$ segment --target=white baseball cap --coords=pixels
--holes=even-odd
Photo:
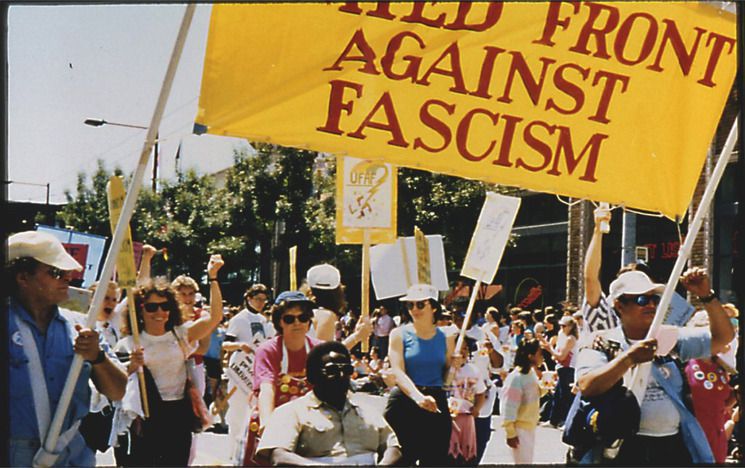
[[[324,290],[333,290],[340,286],[341,281],[339,269],[329,264],[320,264],[310,268],[307,273],[307,279],[309,287]]]
[[[565,315],[563,316],[562,316],[558,323],[561,325],[567,325],[573,322],[573,318],[570,316]]]
[[[416,284],[409,287],[405,296],[398,299],[403,302],[408,301],[419,301],[427,299],[431,299],[438,300],[438,290],[434,287],[428,284]]]
[[[653,292],[657,294],[662,294],[665,288],[665,284],[653,283],[649,277],[644,273],[640,271],[629,271],[617,276],[619,277],[610,284],[610,299],[614,300],[625,294],[635,295]]]
[[[66,252],[61,242],[53,236],[47,233],[36,231],[24,231],[10,236],[7,241],[7,261],[11,261],[19,258],[28,257],[32,258],[44,264],[66,271],[74,270],[79,271],[84,268],[70,255]]]

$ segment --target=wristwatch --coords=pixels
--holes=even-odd
[[[102,350],[100,349],[95,359],[91,361],[89,361],[92,365],[96,365],[102,363],[106,358],[106,353]]]
[[[715,299],[718,299],[718,296],[716,292],[712,290],[710,290],[710,294],[706,296],[699,296],[699,301],[705,304],[706,304],[710,302]]]

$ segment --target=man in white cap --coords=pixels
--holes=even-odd
[[[323,341],[331,341],[335,339],[336,326],[342,311],[346,306],[343,287],[338,269],[329,264],[319,264],[310,268],[307,273],[307,281],[313,299],[318,308],[314,309],[314,329],[315,337]],[[354,332],[342,341],[350,351],[355,345],[363,340],[367,340],[372,332],[372,324],[368,316],[367,320],[360,318]]]
[[[55,412],[75,353],[81,354],[85,361],[74,391],[57,446],[51,455],[43,451],[42,463],[64,466],[91,466],[95,464],[95,453],[87,446],[78,429],[80,420],[88,414],[90,401],[89,378],[93,381],[97,389],[110,400],[120,400],[124,395],[127,378],[125,372],[112,361],[101,346],[98,333],[72,324],[58,304],[66,300],[72,271],[83,269],[65,250],[61,243],[49,234],[33,231],[27,231],[11,235],[7,241],[8,262],[6,270],[10,292],[9,307],[7,317],[8,333],[10,413],[10,466],[31,466],[34,457],[44,440],[52,417]]]
[[[636,365],[653,360],[646,390],[640,406],[640,421],[637,433],[625,439],[613,464],[630,465],[655,465],[660,464],[685,466],[691,463],[713,463],[714,459],[701,427],[683,402],[683,378],[675,361],[667,354],[672,351],[683,362],[693,358],[710,356],[724,349],[733,336],[732,327],[715,292],[711,290],[708,274],[702,268],[692,268],[683,274],[681,282],[689,292],[696,295],[705,306],[710,322],[708,329],[696,329],[667,326],[657,335],[661,349],[657,354],[658,339],[645,339],[654,319],[657,306],[665,286],[651,281],[647,275],[639,271],[627,271],[611,283],[609,298],[622,323],[619,327],[597,333],[592,345],[581,348],[577,361],[578,386],[583,397],[596,397],[605,394],[621,384]]]

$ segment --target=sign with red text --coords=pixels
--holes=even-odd
[[[351,157],[337,157],[336,171],[336,244],[363,244],[363,230],[369,230],[371,243],[390,243],[396,240],[397,186],[397,171],[395,167],[378,160],[367,160]]]
[[[325,3],[217,4],[213,5],[195,130],[368,159],[539,191],[617,204],[662,213],[671,218],[685,213],[736,73],[736,16],[708,2],[433,2],[389,3]]]
[[[69,254],[81,265],[85,267],[87,265],[88,249],[88,244],[68,243],[61,243],[67,252]],[[73,280],[82,280],[84,276],[85,268],[80,271],[73,271],[71,276]]]

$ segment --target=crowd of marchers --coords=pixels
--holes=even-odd
[[[540,424],[561,430],[569,463],[638,465],[716,463],[740,459],[737,435],[740,402],[735,363],[739,312],[732,304],[721,304],[705,270],[691,267],[679,280],[701,309],[683,326],[668,326],[654,338],[647,338],[663,288],[640,262],[623,267],[605,293],[600,282],[601,223],[609,221],[608,210],[595,210],[596,227],[585,257],[583,302],[578,308],[567,302],[531,311],[511,306],[467,309],[468,297],[443,302],[441,291],[428,284],[412,284],[402,298],[380,303],[368,318],[349,308],[340,271],[328,263],[309,268],[298,290],[275,293],[262,284],[248,285],[240,305],[223,302],[219,274],[224,260],[218,255],[209,256],[206,267],[209,292],[205,299],[195,279],[181,275],[172,280],[150,276],[150,263],[157,250],[145,245],[135,288],[122,291],[115,282],[93,284],[90,289],[107,288],[93,328],[86,327],[86,316],[58,307],[67,297],[72,272],[82,268],[55,238],[40,232],[21,232],[7,238],[6,281],[10,291],[7,307],[10,369],[10,466],[30,466],[34,460],[49,466],[95,466],[95,452],[113,449],[117,466],[189,466],[198,450],[195,434],[205,430],[227,434],[233,465],[373,465],[474,466],[480,463],[492,434],[492,416],[499,414],[506,440],[516,464],[534,463],[536,427]],[[54,449],[44,444],[75,353],[85,359]],[[636,396],[629,377],[649,362],[647,385]]]

